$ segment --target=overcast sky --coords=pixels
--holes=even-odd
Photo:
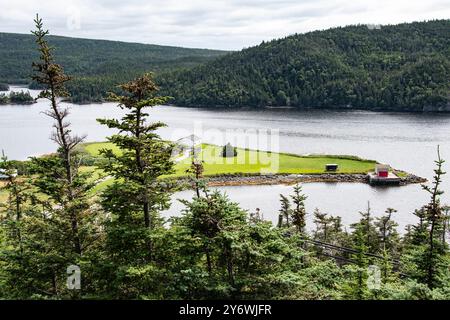
[[[28,33],[33,27],[32,19],[36,13],[40,14],[52,34],[87,38],[117,40],[178,46],[236,50],[258,44],[262,41],[308,31],[352,24],[387,24],[434,19],[450,19],[450,0],[287,0],[96,0],[0,0],[0,32]]]

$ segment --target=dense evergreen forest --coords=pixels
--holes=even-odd
[[[176,104],[191,106],[292,106],[302,108],[351,108],[396,110],[405,111],[450,110],[450,19],[426,22],[408,23],[390,26],[370,27],[364,25],[344,27],[293,35],[282,39],[264,42],[258,46],[232,53],[218,59],[185,72],[177,72],[162,78],[161,85],[163,92],[174,97]]]
[[[360,214],[360,219],[348,228],[344,227],[340,218],[318,211],[308,212],[305,207],[305,196],[300,185],[294,186],[291,195],[280,195],[279,223],[275,226],[263,220],[259,211],[247,212],[218,191],[210,190],[203,176],[203,162],[193,156],[189,185],[194,191],[192,200],[183,201],[186,208],[179,217],[165,221],[159,213],[170,205],[170,195],[179,188],[178,182],[163,178],[173,171],[172,144],[161,139],[155,131],[165,124],[151,121],[151,108],[167,102],[170,98],[160,95],[150,74],[145,74],[121,85],[123,95],[112,94],[111,99],[128,112],[120,119],[99,119],[99,124],[115,130],[108,140],[121,149],[120,154],[106,148],[100,151],[106,160],[99,165],[103,171],[115,179],[102,192],[95,192],[96,181],[81,169],[82,157],[76,147],[85,139],[71,131],[69,110],[64,108],[55,97],[68,95],[65,86],[71,80],[56,62],[46,40],[47,34],[38,16],[34,32],[41,57],[33,64],[34,72],[33,79],[45,88],[39,97],[48,100],[49,108],[45,114],[54,120],[52,137],[58,152],[42,157],[32,157],[29,162],[20,164],[3,156],[0,162],[1,173],[7,178],[0,187],[8,195],[0,204],[0,299],[329,299],[450,299],[449,209],[440,202],[444,162],[438,151],[433,181],[422,188],[429,196],[429,201],[412,213],[418,218],[416,224],[409,226],[402,236],[397,229],[395,208],[387,208],[385,214],[376,218],[369,208]],[[307,231],[306,215],[314,215],[314,231]]]
[[[57,57],[73,79],[67,86],[72,101],[76,103],[103,101],[111,90],[118,93],[117,84],[127,81],[146,71],[153,71],[164,95],[173,96],[172,103],[189,106],[226,106],[230,107],[249,106],[291,106],[301,108],[353,108],[375,110],[421,111],[450,111],[450,20],[438,20],[372,28],[364,25],[344,27],[293,35],[282,39],[264,42],[258,46],[227,54],[221,51],[182,48],[98,40],[78,39],[54,36],[49,37],[49,43],[58,49]],[[6,83],[29,83],[29,64],[36,58],[34,39],[28,35],[0,33],[0,81]],[[38,87],[37,83],[31,83],[32,88]]]
[[[55,36],[49,36],[49,44],[57,49],[56,58],[61,62],[65,69],[73,78],[67,87],[73,102],[80,103],[94,101],[101,101],[106,98],[108,91],[115,91],[118,84],[132,79],[143,72],[150,71],[157,73],[166,72],[170,70],[190,68],[224,54],[226,52],[220,51],[174,47],[112,41],[83,39]],[[12,84],[29,84],[31,74],[30,69],[32,61],[38,58],[35,40],[31,35],[20,34],[0,33],[0,82]],[[33,82],[31,88],[39,87],[37,83]]]
[[[18,92],[12,91],[8,94],[2,93],[0,93],[0,105],[3,104],[31,104],[35,102],[34,98],[33,98],[29,92],[29,91],[26,92],[22,91]]]

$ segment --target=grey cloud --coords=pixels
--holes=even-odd
[[[337,0],[192,0],[188,1],[170,0],[69,0],[65,1],[51,0],[0,0],[0,31],[27,33],[33,26],[32,19],[37,11],[41,14],[52,34],[71,36],[194,47],[225,49],[238,49],[255,45],[262,41],[285,36],[291,34],[342,25],[371,22],[391,23],[436,18],[450,17],[450,8],[447,0],[429,0],[425,2],[418,0],[363,0],[359,1]],[[74,12],[80,13],[80,29],[67,28],[67,21]]]

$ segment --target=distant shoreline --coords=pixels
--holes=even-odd
[[[295,111],[324,111],[347,112],[351,111],[358,112],[388,113],[407,114],[450,114],[450,105],[435,107],[437,106],[430,106],[424,105],[422,110],[403,110],[394,106],[390,107],[363,108],[346,105],[331,105],[324,107],[315,107],[307,106],[309,107],[287,106],[273,106],[267,105],[262,107],[241,105],[242,106],[210,105],[185,105],[173,103],[169,103],[165,106],[185,108],[215,110],[245,110],[254,111],[269,110],[280,111],[284,110]],[[95,99],[83,101],[71,101],[70,98],[66,98],[61,101],[76,105],[103,104],[113,102],[106,98],[99,100]],[[13,88],[25,90],[41,90],[34,88],[29,88],[29,85],[23,84],[14,84],[6,83],[10,87],[9,90]],[[8,91],[0,91],[0,93],[4,92]]]

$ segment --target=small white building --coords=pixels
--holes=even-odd
[[[188,156],[192,155],[197,156],[201,151],[201,139],[195,135],[193,134],[186,137],[180,139],[175,142],[175,146],[172,154],[174,157],[178,157],[182,155]]]

